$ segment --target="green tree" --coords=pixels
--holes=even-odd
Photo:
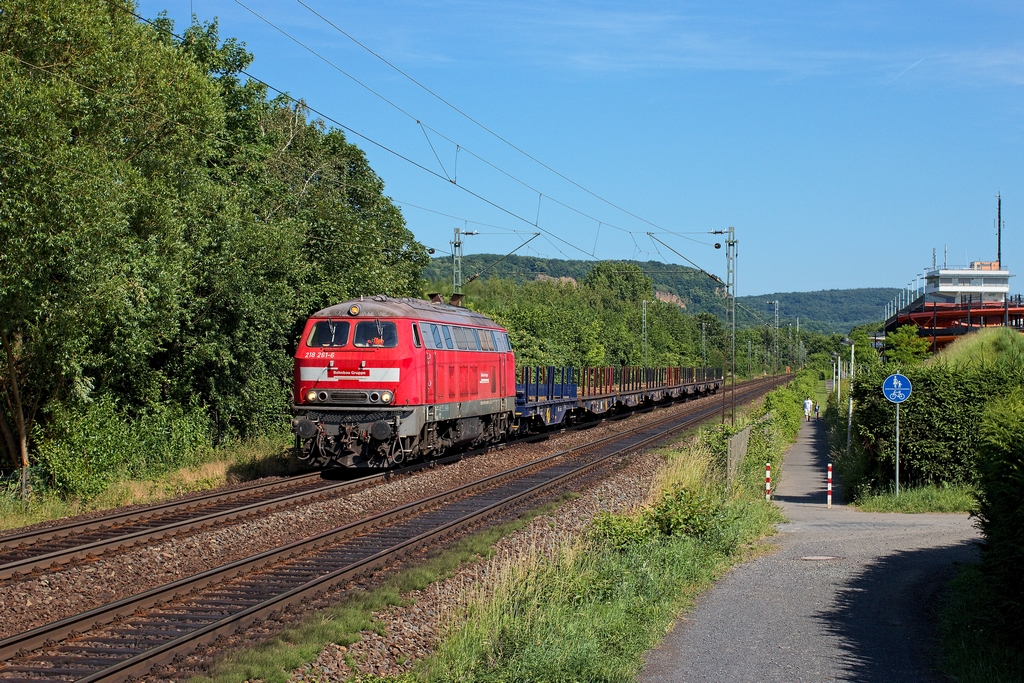
[[[265,87],[241,74],[253,59],[236,40],[220,41],[216,24],[190,27],[179,41],[166,17],[148,27],[103,0],[10,0],[0,13],[0,389],[0,450],[12,464],[27,464],[34,441],[46,442],[116,417],[126,423],[179,424],[153,416],[180,415],[194,435],[208,411],[219,434],[244,435],[282,424],[287,409],[294,345],[301,323],[313,311],[340,299],[361,294],[411,295],[420,289],[420,272],[428,259],[361,151],[288,98],[269,98]],[[74,457],[72,448],[50,447],[47,452]],[[150,442],[153,454],[168,451]]]
[[[179,208],[204,201],[203,163],[213,152],[212,134],[224,121],[210,80],[190,66],[186,57],[102,2],[14,1],[7,3],[0,17],[0,294],[4,410],[0,416],[8,459],[27,466],[33,424],[50,399],[89,402],[99,383],[119,381],[137,385],[154,381],[144,360],[158,349],[161,337],[176,334],[180,286],[187,273],[189,223]]]
[[[914,325],[902,325],[896,330],[886,336],[884,349],[886,360],[904,365],[914,365],[923,361],[929,355],[929,341],[918,335],[918,327]]]

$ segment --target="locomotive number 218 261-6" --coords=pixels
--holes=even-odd
[[[332,351],[305,351],[305,358],[309,359],[313,359],[334,358],[336,353]]]

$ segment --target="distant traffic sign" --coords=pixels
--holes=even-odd
[[[910,380],[906,377],[900,374],[893,374],[886,378],[883,384],[882,390],[885,397],[888,401],[898,404],[904,402],[910,397],[912,390],[912,386]]]

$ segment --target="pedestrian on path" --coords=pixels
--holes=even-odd
[[[813,405],[812,399],[808,396],[803,403],[805,418],[806,421],[810,421],[811,417],[811,413]]]
[[[820,404],[816,401],[814,404],[814,414],[815,420],[819,419],[819,414]]]

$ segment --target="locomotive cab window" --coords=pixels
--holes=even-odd
[[[440,349],[444,348],[440,330],[439,326],[434,324],[430,324],[429,327],[434,349]]]
[[[418,348],[422,347],[419,328],[417,324],[413,322],[412,327],[414,341],[414,346]]]
[[[313,326],[307,339],[306,343],[308,347],[344,347],[347,343],[350,327],[350,323],[346,321],[339,321],[325,320],[316,322]]]
[[[451,334],[448,326],[442,326],[441,330],[442,329],[447,349],[453,349],[455,348],[453,343]]]
[[[375,320],[373,321],[362,321],[356,324],[353,340],[353,346],[364,348],[392,348],[397,346],[398,335],[396,326],[394,322]]]

